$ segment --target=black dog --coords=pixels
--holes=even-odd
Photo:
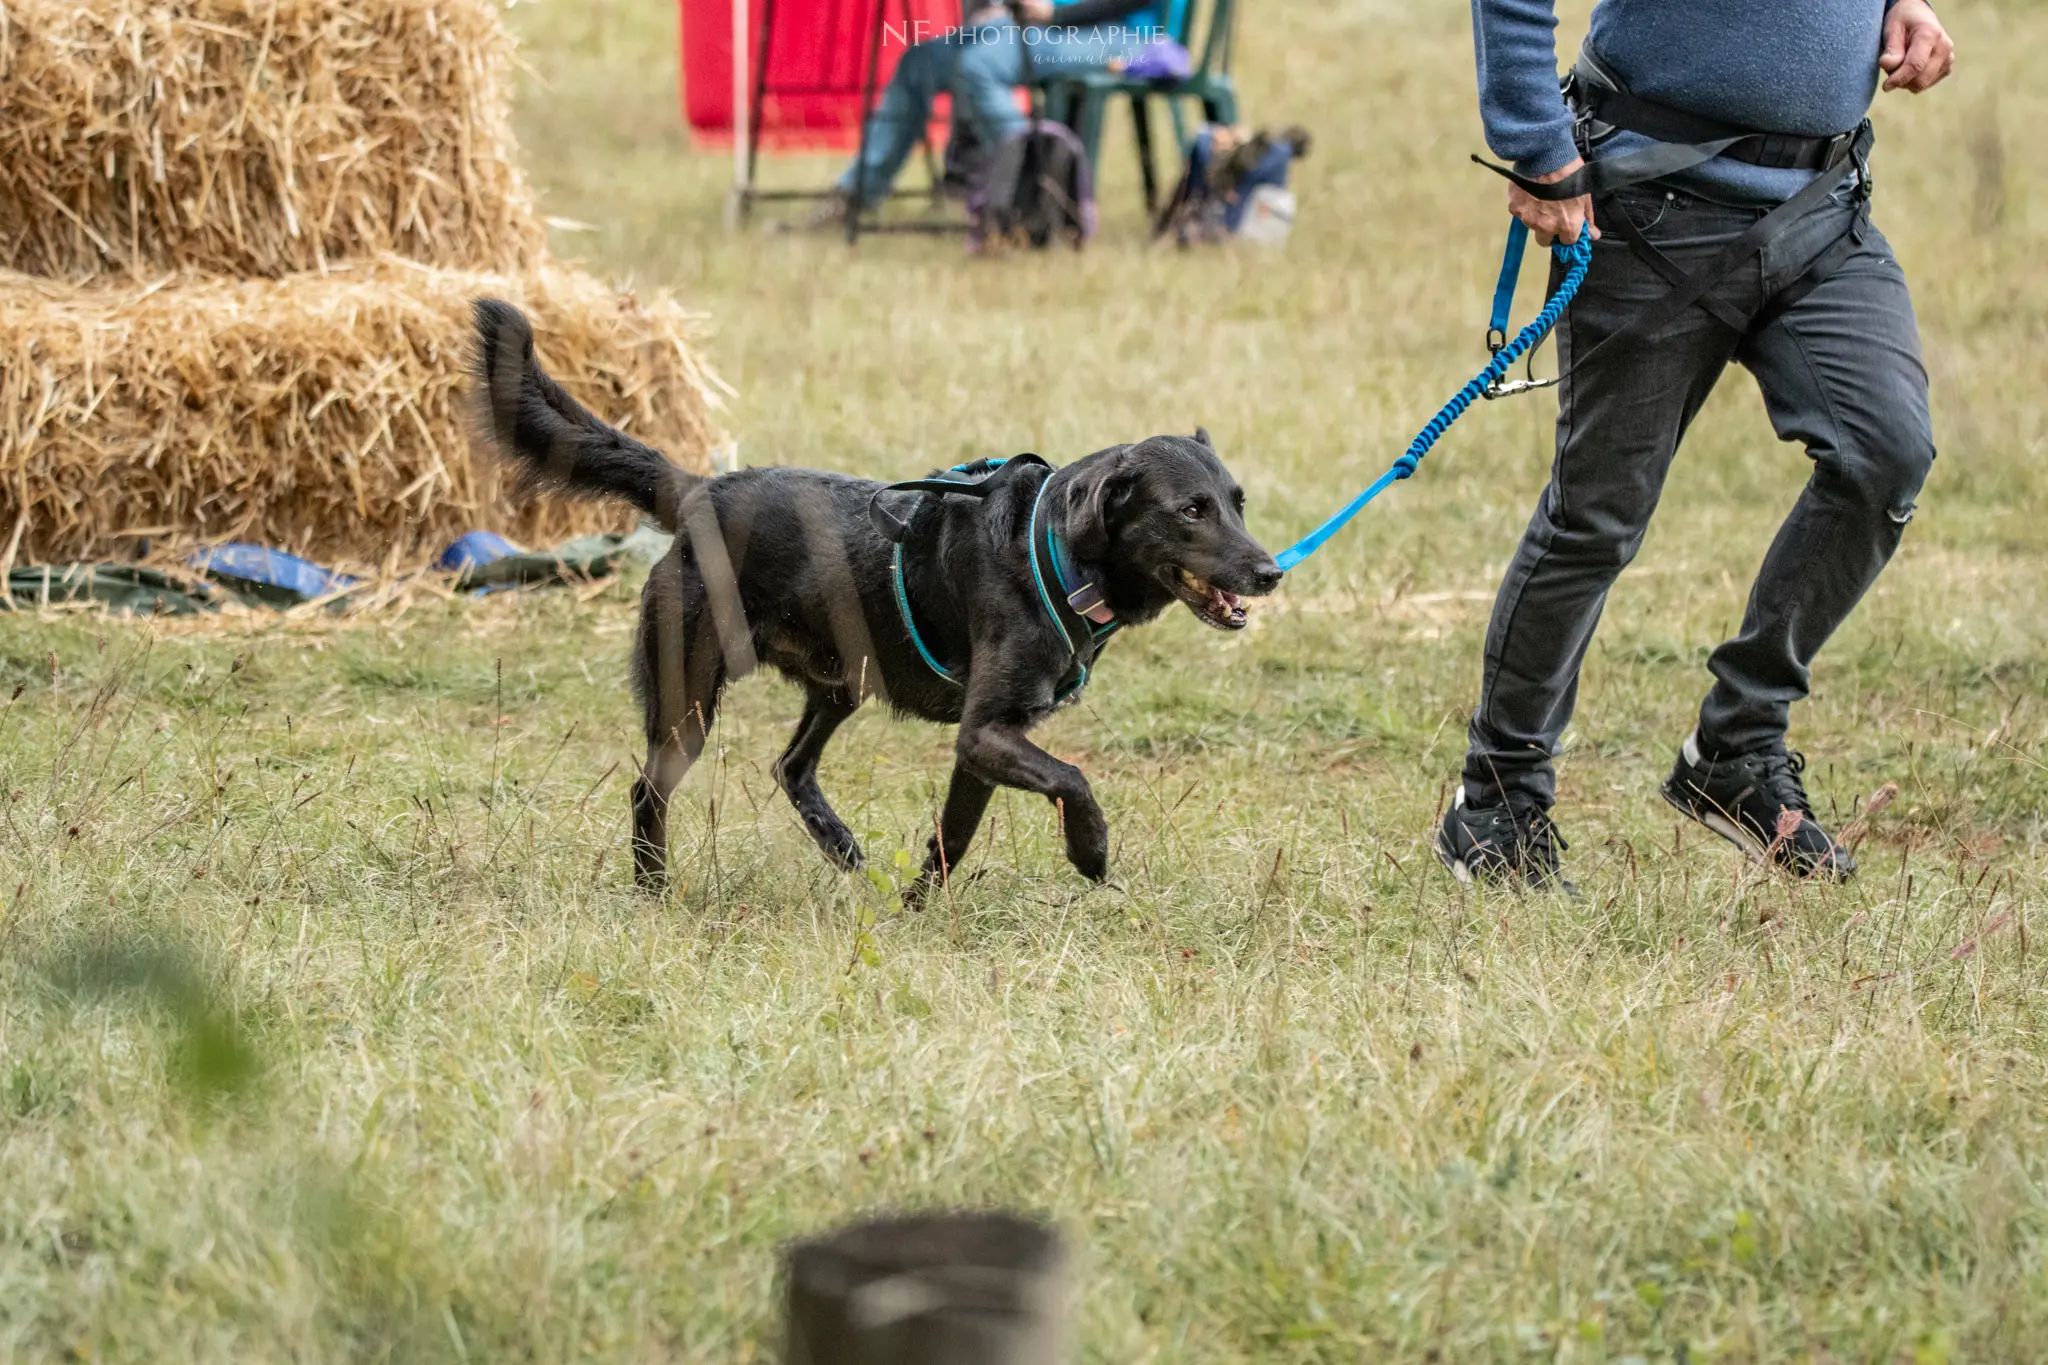
[[[916,892],[959,863],[998,784],[1043,794],[1062,809],[1069,861],[1094,881],[1107,875],[1108,827],[1083,773],[1033,745],[1026,733],[1081,684],[1110,630],[1151,621],[1176,599],[1213,627],[1238,630],[1246,622],[1239,596],[1271,593],[1283,572],[1242,525],[1243,495],[1202,432],[1104,449],[1056,471],[1030,456],[968,468],[973,496],[893,491],[873,481],[797,468],[751,469],[708,480],[682,471],[653,449],[600,421],[563,392],[536,364],[530,325],[512,305],[486,299],[475,306],[474,394],[481,431],[540,485],[629,502],[678,535],[673,550],[653,569],[644,591],[634,677],[645,711],[650,757],[632,792],[636,878],[655,888],[664,878],[667,800],[703,747],[724,685],[766,661],[806,689],[807,703],[795,736],[772,770],[819,847],[841,868],[860,865],[860,848],[817,786],[817,762],[830,736],[869,695],[927,721],[958,723],[956,766]]]

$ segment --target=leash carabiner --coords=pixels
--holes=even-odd
[[[1533,368],[1534,351],[1532,349],[1525,362],[1525,379],[1503,382],[1497,379],[1482,390],[1481,397],[1489,401],[1555,386],[1560,382],[1560,377],[1539,378],[1534,375]]]

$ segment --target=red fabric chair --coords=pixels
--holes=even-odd
[[[960,0],[748,0],[748,91],[760,90],[759,145],[773,150],[852,150],[858,143],[871,51],[875,57],[875,90],[885,85],[903,51],[916,41],[939,36],[959,22]],[[682,106],[693,137],[708,145],[729,146],[735,130],[733,39],[735,0],[680,0]],[[944,110],[938,110],[933,123],[934,147],[944,143]],[[763,32],[768,35],[765,70],[760,69]]]

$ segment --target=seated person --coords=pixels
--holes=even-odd
[[[900,169],[928,125],[933,98],[943,89],[953,94],[956,123],[965,118],[982,144],[991,149],[1026,125],[1011,95],[1015,85],[1068,72],[1106,69],[1129,59],[1156,37],[1168,36],[1159,24],[1153,0],[1017,0],[1015,7],[970,0],[961,27],[939,38],[916,44],[903,55],[867,128],[865,158],[846,170],[813,221],[818,225],[841,221],[856,199],[869,208],[887,196]]]

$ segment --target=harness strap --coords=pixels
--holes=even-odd
[[[1870,142],[1868,123],[1834,166],[1815,175],[1798,193],[1774,208],[1651,305],[1636,314],[1582,356],[1574,358],[1571,368],[1559,376],[1562,381],[1622,338],[1651,336],[1707,295],[1707,291],[1750,258],[1758,254],[1773,236],[1823,202],[1859,163]]]
[[[1592,160],[1568,177],[1555,182],[1541,182],[1476,157],[1472,160],[1509,179],[1534,198],[1556,201],[1601,194],[1681,172],[1720,156],[1768,168],[1825,171],[1837,166],[1868,128],[1868,120],[1854,129],[1830,135],[1812,136],[1747,128],[1666,106],[1632,94],[1588,46],[1563,82],[1563,93],[1578,117],[1582,152],[1603,136],[1587,126],[1599,123],[1651,139],[1651,145],[1619,157]]]
[[[1088,663],[1098,655],[1104,642],[1121,627],[1094,579],[1069,587],[1077,576],[1059,534],[1048,522],[1040,533],[1040,509],[1051,474],[1042,480],[1032,505],[1026,546],[1040,603],[1070,651],[1072,668],[1055,691],[1055,702],[1064,700],[1088,682]],[[905,481],[879,487],[869,501],[870,520],[881,535],[893,542],[891,569],[893,594],[905,629],[918,655],[937,677],[956,687],[964,686],[959,670],[942,663],[927,644],[917,626],[908,591],[905,567],[905,543],[910,523],[880,505],[882,495],[893,492],[989,497],[995,473],[1007,465],[1051,465],[1033,453],[976,463],[989,472],[973,482],[946,477]],[[1067,611],[1064,616],[1047,586],[1047,574],[1058,586]],[[972,464],[952,467],[951,474],[967,474],[976,468]]]
[[[909,520],[898,517],[880,504],[883,496],[892,492],[927,493],[985,498],[994,490],[989,486],[996,475],[1008,464],[1047,464],[1041,457],[1027,453],[1008,459],[995,459],[954,466],[948,471],[948,475],[970,475],[979,464],[984,472],[979,479],[958,479],[946,476],[898,482],[880,487],[870,497],[868,508],[870,520],[876,531],[893,544],[891,563],[892,587],[899,615],[916,652],[936,676],[955,686],[963,686],[957,671],[940,662],[919,632],[909,597],[906,578],[904,545],[909,529]]]
[[[1042,536],[1039,529],[1041,507],[1050,477],[1041,484],[1031,510],[1028,540],[1033,579],[1042,606],[1070,650],[1070,670],[1055,690],[1054,701],[1061,702],[1086,685],[1089,679],[1088,663],[1098,656],[1105,641],[1121,627],[1122,621],[1111,616],[1099,623],[1088,613],[1094,603],[1106,608],[1093,581],[1070,591],[1063,542],[1048,521]],[[1047,584],[1048,572],[1060,590],[1060,598],[1069,609],[1064,616]]]
[[[1555,182],[1541,182],[1473,154],[1470,160],[1515,184],[1536,199],[1559,202],[1587,195],[1601,195],[1645,181],[1665,178],[1704,163],[1736,144],[1742,138],[1729,138],[1690,144],[1656,143],[1621,156],[1591,161],[1570,175]]]
[[[1698,303],[1722,323],[1739,333],[1766,325],[1795,305],[1828,277],[1861,243],[1868,210],[1860,214],[1848,230],[1811,262],[1796,279],[1774,293],[1754,317],[1746,318],[1731,304],[1710,295],[1702,297]],[[1611,215],[1608,226],[1624,238],[1636,255],[1671,284],[1681,284],[1687,279],[1683,270],[1644,236],[1626,213]]]
[[[1607,226],[1623,238],[1638,257],[1671,285],[1681,286],[1688,280],[1685,271],[1647,239],[1624,211],[1609,215]],[[1721,299],[1708,296],[1700,300],[1701,305],[1718,320],[1738,333],[1746,330],[1749,322],[1732,305]]]
[[[1598,121],[1663,142],[1696,143],[1732,137],[1736,139],[1720,155],[1765,168],[1823,170],[1839,155],[1839,148],[1854,132],[1815,136],[1741,129],[1646,101],[1626,91],[1591,80],[1580,80],[1574,88],[1581,111]]]
[[[1600,196],[1646,181],[1661,179],[1723,155],[1761,166],[1817,170],[1799,192],[1771,210],[1709,261],[1688,276],[1645,239],[1623,212],[1613,225],[1634,253],[1674,287],[1666,296],[1639,313],[1571,365],[1575,370],[1622,336],[1650,336],[1697,302],[1718,320],[1741,332],[1751,323],[1707,292],[1799,217],[1819,205],[1854,170],[1868,184],[1866,161],[1873,135],[1867,118],[1852,131],[1816,138],[1742,128],[1645,100],[1626,90],[1588,46],[1564,82],[1564,94],[1579,116],[1582,149],[1591,149],[1589,123],[1604,123],[1654,139],[1649,146],[1621,156],[1592,160],[1563,180],[1545,184],[1475,156],[1472,160],[1510,180],[1534,198],[1555,202],[1589,194]],[[1798,281],[1800,297],[1820,282],[1847,254],[1838,241]],[[1501,313],[1497,289],[1495,314]]]
[[[899,492],[934,493],[986,498],[995,490],[991,485],[995,475],[1008,465],[1035,465],[1050,468],[1047,462],[1037,454],[1025,453],[1014,457],[990,459],[952,467],[947,474],[968,474],[979,464],[985,472],[976,479],[960,479],[944,476],[898,482],[879,487],[870,497],[868,510],[871,523],[879,534],[894,543],[901,544],[908,534],[909,519],[898,517],[880,504],[884,495]]]
[[[1766,326],[1813,291],[1862,245],[1869,220],[1869,202],[1866,196],[1861,210],[1849,229],[1805,268],[1801,275],[1772,295],[1752,322],[1752,326]]]
[[[912,643],[920,657],[938,677],[956,686],[962,686],[956,672],[940,662],[926,644],[917,628],[910,604],[905,580],[903,544],[899,541],[892,549],[892,584],[900,615]]]

